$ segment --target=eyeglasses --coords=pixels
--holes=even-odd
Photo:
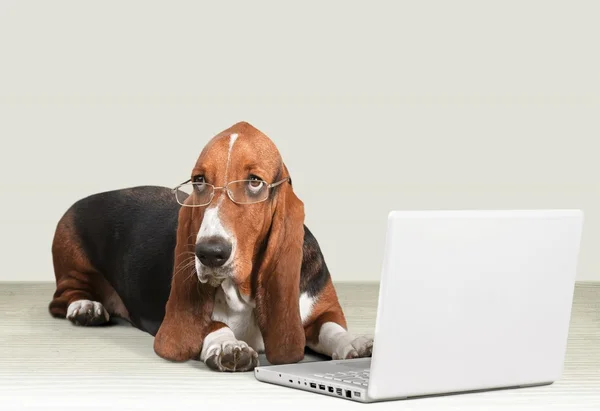
[[[189,180],[172,189],[174,193],[178,203],[183,206],[190,207],[201,207],[210,204],[215,194],[215,190],[226,190],[228,196],[234,203],[241,204],[252,204],[261,202],[267,200],[271,189],[277,187],[289,179],[285,178],[275,183],[269,184],[261,180],[239,180],[230,182],[222,187],[217,187],[211,184],[203,182],[193,182]]]

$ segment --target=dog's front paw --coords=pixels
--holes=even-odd
[[[66,318],[76,325],[89,326],[104,324],[109,321],[110,315],[101,303],[99,302],[87,300],[79,300],[71,303],[68,307]]]
[[[249,371],[258,366],[258,355],[256,351],[245,342],[236,340],[229,340],[209,347],[204,362],[210,369],[226,372],[238,372]]]
[[[358,358],[371,357],[372,353],[373,343],[373,338],[365,336],[359,336],[348,342],[343,344],[340,344],[332,354],[332,359],[336,360],[341,359],[347,359]]]

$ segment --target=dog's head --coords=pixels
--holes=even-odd
[[[169,301],[178,298],[178,291],[194,285],[191,281],[184,282],[194,273],[178,273],[178,266],[196,270],[197,280],[204,287],[216,287],[227,278],[236,285],[241,297],[255,302],[257,319],[263,335],[267,357],[271,363],[293,362],[302,358],[304,350],[304,337],[299,310],[299,283],[304,233],[304,207],[292,189],[291,177],[276,146],[268,137],[248,123],[238,123],[210,140],[201,153],[191,173],[191,180],[179,188],[187,194],[180,197],[181,208],[180,212],[174,277]],[[188,262],[193,252],[194,264]],[[177,258],[179,252],[183,257]]]
[[[196,219],[199,224],[195,245],[195,265],[199,280],[217,286],[225,279],[231,279],[243,295],[251,296],[250,277],[263,258],[270,238],[279,236],[278,230],[294,231],[298,232],[298,226],[303,226],[302,204],[293,191],[289,174],[275,145],[267,136],[247,123],[240,123],[214,137],[202,151],[192,172],[190,193],[183,205],[202,209],[202,215],[196,213]],[[271,247],[270,252],[278,252],[280,258],[285,258],[289,255],[282,252],[281,247]],[[272,224],[282,217],[285,223]]]

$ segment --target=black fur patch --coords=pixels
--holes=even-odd
[[[165,313],[165,307],[169,294],[173,267],[178,213],[180,207],[170,188],[144,186],[95,194],[79,201],[73,206],[75,227],[81,240],[81,246],[92,264],[108,281],[119,295],[127,308],[133,325],[153,335],[157,332]]]
[[[301,294],[305,292],[311,297],[320,293],[330,277],[329,271],[318,243],[314,236],[306,226],[304,226],[305,235],[304,233],[303,258],[301,271],[300,290]]]

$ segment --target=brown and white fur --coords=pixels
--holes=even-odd
[[[242,205],[232,202],[225,190],[217,190],[209,205],[198,207],[179,206],[172,191],[161,187],[140,187],[97,194],[81,200],[69,209],[58,224],[53,245],[53,254],[57,288],[49,308],[52,315],[67,318],[78,325],[95,325],[107,322],[112,317],[124,317],[135,326],[156,336],[153,348],[162,358],[179,361],[198,357],[212,369],[224,371],[248,371],[258,364],[257,353],[264,352],[269,362],[275,364],[297,362],[303,358],[305,347],[335,359],[371,356],[373,342],[371,337],[353,335],[349,331],[328,270],[316,239],[304,224],[304,205],[294,193],[290,175],[274,143],[265,134],[243,121],[216,135],[203,149],[191,173],[191,181],[222,187],[231,181],[253,179],[267,183],[287,180],[270,191],[267,201]],[[192,192],[184,204],[194,202]]]

